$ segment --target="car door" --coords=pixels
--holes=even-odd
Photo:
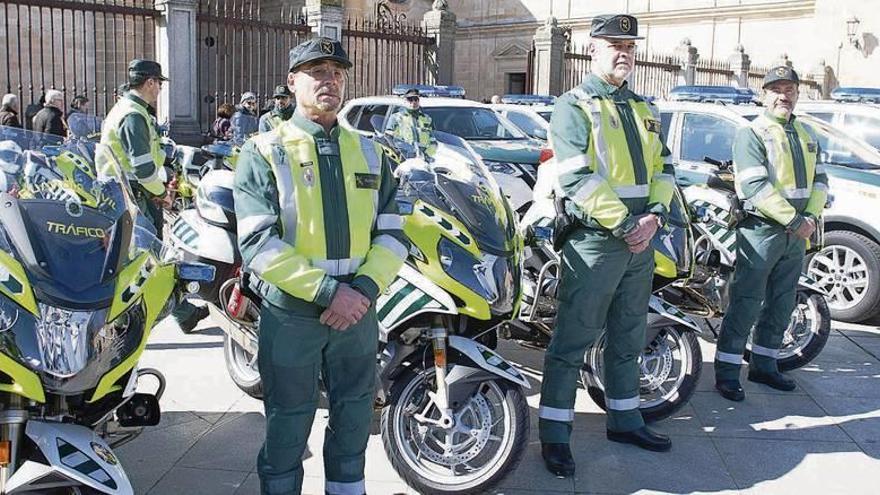
[[[704,183],[707,177],[716,167],[704,161],[707,157],[720,161],[732,160],[734,139],[739,125],[727,118],[712,114],[689,111],[679,112],[678,119],[678,129],[671,149],[676,170],[677,179],[683,186],[695,183]]]

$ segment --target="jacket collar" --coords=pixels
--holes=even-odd
[[[153,114],[153,108],[142,99],[131,92],[127,92],[124,97],[128,99],[145,108],[149,113]]]
[[[331,130],[329,137],[323,128],[324,127],[304,117],[297,107],[289,121],[293,123],[298,128],[304,131],[315,138],[321,138],[334,140],[338,139],[340,128],[338,121]]]
[[[609,98],[615,98],[615,97],[623,99],[629,97],[633,94],[628,87],[628,82],[624,81],[622,85],[617,87],[609,83],[594,73],[590,73],[583,85],[586,88],[592,89],[598,96]]]

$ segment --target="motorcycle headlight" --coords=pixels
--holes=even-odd
[[[95,316],[105,316],[89,311],[83,312],[67,310],[39,303],[40,317],[36,322],[36,329],[37,345],[39,352],[39,363],[38,368],[47,373],[60,378],[67,378],[80,372],[86,366],[89,355],[89,339],[90,329],[100,328],[104,321]]]
[[[500,314],[509,313],[513,307],[513,300],[515,296],[515,275],[506,258],[485,254],[479,259],[449,239],[443,237],[438,246],[441,264],[448,275],[483,298],[488,302],[493,313]]]

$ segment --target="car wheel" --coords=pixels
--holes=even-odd
[[[859,322],[867,319],[880,312],[880,246],[871,239],[858,233],[850,231],[839,230],[826,233],[824,247],[818,252],[810,257],[807,263],[807,273],[829,294],[826,298],[833,319],[850,322]]]

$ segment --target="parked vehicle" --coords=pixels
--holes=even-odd
[[[533,139],[544,141],[548,141],[549,125],[549,118],[552,113],[553,106],[536,106],[517,104],[503,104],[490,104],[492,109],[509,120],[514,124],[523,132]]]

